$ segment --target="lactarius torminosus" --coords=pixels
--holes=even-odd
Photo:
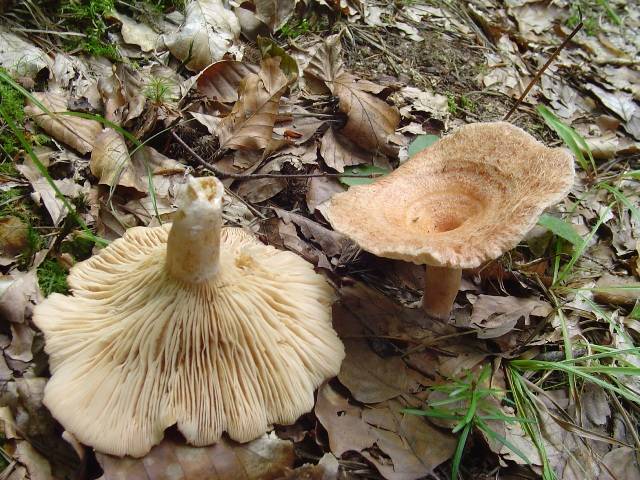
[[[419,153],[390,174],[369,185],[351,187],[348,191],[332,197],[325,212],[334,229],[350,237],[364,249],[378,256],[408,261],[426,266],[423,308],[430,317],[448,319],[460,285],[462,269],[477,267],[513,248],[536,223],[543,210],[566,196],[573,184],[574,174],[573,157],[564,149],[546,147],[521,129],[505,122],[472,124],[460,128]]]
[[[225,431],[235,440],[245,442],[262,435],[272,423],[290,424],[314,406],[314,389],[327,378],[337,374],[344,355],[343,346],[331,326],[332,289],[311,265],[294,254],[263,245],[240,228],[221,228],[222,184],[213,177],[188,180],[173,224],[155,228],[135,227],[92,258],[72,267],[68,280],[73,296],[54,294],[35,308],[35,324],[44,332],[52,376],[45,389],[44,403],[65,428],[83,442],[107,454],[141,456],[162,439],[165,428],[175,424],[190,444],[204,445],[216,442]]]

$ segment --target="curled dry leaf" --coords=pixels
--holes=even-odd
[[[218,480],[274,480],[282,477],[289,468],[293,467],[295,456],[292,442],[278,439],[274,433],[244,444],[240,444],[224,439],[210,447],[192,447],[168,438],[154,448],[144,458],[134,459],[129,457],[119,458],[98,453],[97,458],[104,472],[100,480],[193,480],[197,479]]]
[[[28,98],[25,110],[44,131],[56,139],[70,146],[80,153],[85,154],[92,151],[96,136],[103,130],[99,122],[92,120],[69,115],[59,115],[59,113],[67,112],[67,98],[62,94],[51,90],[46,92],[36,92],[32,94],[50,113],[46,112]]]
[[[240,85],[239,98],[230,114],[221,121],[218,131],[221,149],[245,149],[254,150],[266,148],[271,139],[281,97],[287,87],[287,79],[279,67],[280,58],[272,57],[263,61],[260,72],[256,74],[251,73],[244,78]]]
[[[234,102],[238,100],[238,90],[242,80],[250,74],[257,74],[259,71],[259,67],[255,65],[233,60],[221,60],[210,65],[203,70],[197,78],[197,88],[199,92],[210,98],[223,102]]]
[[[172,54],[181,61],[186,62],[186,67],[193,71],[200,71],[208,65],[219,60],[228,52],[233,49],[234,45],[240,34],[240,28],[237,17],[231,10],[227,10],[221,0],[192,0],[187,4],[185,21],[177,31],[172,33],[163,35],[163,41]]]
[[[114,11],[108,14],[109,16],[119,21],[122,25],[121,30],[122,37],[127,44],[138,45],[143,52],[149,52],[155,49],[159,39],[159,34],[156,32],[149,26],[143,23],[139,23],[126,15]]]
[[[112,187],[119,186],[133,188],[141,192],[146,191],[137,179],[124,139],[120,133],[110,128],[106,128],[96,138],[94,148],[91,155],[90,168],[93,175],[99,179],[99,184]]]

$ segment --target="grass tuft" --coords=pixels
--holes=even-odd
[[[67,279],[68,272],[54,259],[46,259],[37,269],[38,282],[45,297],[53,293],[67,294],[69,290]]]

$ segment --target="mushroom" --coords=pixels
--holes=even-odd
[[[45,389],[44,402],[57,420],[83,443],[113,455],[143,456],[162,439],[165,429],[175,424],[189,443],[199,446],[215,443],[225,430],[234,441],[247,442],[263,434],[272,423],[289,424],[314,407],[314,389],[324,380],[337,374],[344,355],[343,347],[331,325],[332,289],[322,276],[314,272],[312,265],[294,254],[266,246],[240,228],[221,228],[222,184],[214,177],[190,179],[181,197],[173,224],[156,227],[134,227],[93,257],[72,267],[68,280],[73,296],[53,294],[35,308],[34,321],[44,333],[52,376]]]
[[[515,247],[526,233],[534,226],[543,210],[566,196],[572,186],[574,176],[573,157],[564,149],[546,147],[521,129],[506,122],[468,124],[422,151],[390,174],[369,185],[355,186],[332,197],[324,211],[334,229],[350,237],[362,248],[378,256],[426,265],[423,307],[428,316],[438,319],[448,319],[460,285],[462,269],[477,267]]]

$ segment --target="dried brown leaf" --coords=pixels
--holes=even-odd
[[[413,385],[406,365],[400,357],[395,356],[383,358],[373,352],[366,341],[357,339],[344,339],[346,355],[338,377],[341,383],[346,386],[356,399],[364,403],[375,403],[394,398],[410,391]]]
[[[99,122],[93,120],[67,115],[56,115],[56,113],[67,112],[67,99],[63,94],[53,91],[33,92],[33,96],[45,107],[50,111],[51,115],[43,111],[34,103],[28,99],[25,111],[43,130],[56,139],[68,145],[83,154],[90,152],[93,148],[96,137],[103,128]]]
[[[344,453],[351,450],[361,451],[372,446],[376,439],[371,427],[362,420],[362,409],[349,404],[348,400],[335,391],[329,384],[325,384],[318,392],[315,413],[318,419],[327,431],[329,438],[329,443],[332,453],[339,457]]]
[[[257,179],[248,179],[241,182],[236,191],[241,197],[252,203],[259,203],[268,200],[282,191],[286,187],[286,183],[284,179],[274,178],[259,178]]]
[[[121,134],[113,129],[106,128],[97,136],[91,156],[90,167],[92,174],[99,179],[99,184],[113,187],[118,186],[136,189],[141,192],[146,191],[137,178],[131,161],[125,141]]]
[[[256,8],[256,16],[267,25],[268,25],[272,32],[279,30],[287,22],[294,12],[296,0],[253,0]]]
[[[221,102],[234,102],[238,100],[238,90],[242,80],[250,74],[257,74],[259,71],[259,67],[255,65],[233,60],[221,60],[210,65],[203,70],[198,77],[196,85],[199,92],[207,96],[208,98],[217,100]]]
[[[306,87],[311,93],[318,94],[325,94],[333,91],[332,84],[337,77],[345,72],[342,60],[342,49],[340,41],[340,35],[332,35],[323,42],[319,46],[310,60],[308,65],[304,71],[304,76],[306,80]]]
[[[279,439],[272,433],[244,445],[224,439],[210,447],[192,447],[171,439],[166,439],[154,448],[144,457],[139,459],[114,457],[98,453],[97,457],[104,471],[100,480],[177,480],[274,480],[281,477],[293,465],[295,458],[292,442]]]
[[[287,87],[287,78],[279,67],[280,57],[272,57],[263,61],[260,72],[256,74],[248,74],[240,84],[239,98],[230,114],[221,121],[218,131],[221,149],[244,149],[255,150],[267,147],[271,139],[281,97]]]
[[[34,190],[34,194],[32,197],[36,203],[43,203],[50,216],[54,226],[58,226],[62,222],[69,212],[48,181],[34,164],[31,158],[27,157],[22,165],[15,166],[29,182]],[[56,186],[65,197],[74,198],[78,196],[82,191],[82,187],[69,178],[65,178],[60,180],[53,180]],[[34,153],[46,167],[48,163],[52,151],[46,147],[35,147]]]
[[[594,299],[599,303],[623,306],[633,306],[640,297],[640,282],[633,277],[629,276],[625,277],[616,276],[606,273],[596,282],[594,293]]]
[[[236,48],[235,43],[240,35],[240,28],[237,17],[232,11],[225,8],[222,0],[192,0],[187,4],[185,19],[180,28],[175,32],[163,35],[162,38],[165,44],[173,55],[180,60],[186,63],[187,68],[193,71],[199,71],[212,63],[221,59],[228,52]]]
[[[328,433],[330,448],[334,455],[339,456],[349,451],[360,452],[373,463],[380,473],[388,480],[415,480],[431,473],[435,467],[447,460],[452,455],[455,448],[455,439],[450,435],[442,432],[421,418],[400,413],[403,406],[396,402],[389,402],[378,405],[372,409],[363,409],[353,405],[327,384],[319,390],[315,411],[316,415]],[[376,446],[391,459],[391,463],[383,461],[378,456],[372,455],[370,449]]]
[[[143,23],[140,23],[129,17],[114,11],[107,15],[116,19],[121,23],[121,33],[125,43],[139,46],[143,52],[148,52],[152,51],[156,48],[160,35],[149,26]]]
[[[359,148],[352,142],[339,133],[335,132],[333,128],[328,128],[322,138],[320,144],[320,154],[328,167],[332,168],[342,173],[345,166],[350,166],[362,164],[372,164],[372,155]]]
[[[390,155],[397,155],[397,148],[391,145],[388,140],[394,133],[400,121],[400,116],[398,110],[379,98],[369,93],[358,84],[358,79],[349,73],[343,72],[334,79],[332,86],[333,93],[339,98],[340,110],[348,116],[347,122],[341,132],[348,138],[361,147],[371,152],[380,152]]]
[[[27,248],[28,240],[28,227],[20,218],[10,215],[0,218],[0,265],[5,266],[9,265],[14,262],[20,253]]]
[[[26,273],[18,272],[12,275],[0,277],[0,316],[4,319],[12,323],[25,323],[26,319],[31,316],[34,305],[40,301],[41,295],[35,270]]]
[[[331,256],[339,255],[350,244],[350,240],[346,237],[334,231],[329,229],[310,219],[301,215],[283,210],[278,208],[274,208],[277,215],[287,223],[292,222],[299,227],[303,235],[309,240],[316,242],[321,248],[326,255]]]
[[[326,177],[313,177],[308,181],[306,196],[306,202],[310,213],[314,213],[317,206],[330,199],[333,195],[344,191],[345,187],[334,178]]]
[[[636,450],[628,447],[620,447],[612,450],[605,455],[603,459],[603,471],[599,479],[602,480],[637,480],[640,476],[640,467],[638,463]]]
[[[470,321],[472,327],[479,328],[478,338],[497,338],[511,331],[516,325],[520,318],[524,318],[525,325],[529,323],[529,317],[532,315],[540,317],[544,317],[551,313],[553,309],[547,302],[532,298],[522,298],[510,296],[506,297],[485,295],[480,295],[473,303],[473,310]]]

